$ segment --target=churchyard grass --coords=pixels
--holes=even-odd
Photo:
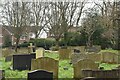
[[[70,63],[70,60],[60,60],[59,59],[59,54],[52,52],[54,53],[45,52],[45,57],[48,57],[53,58],[57,60],[59,60],[59,64],[59,69],[58,78],[73,78],[73,73],[74,75],[73,70],[73,65],[68,63]],[[13,62],[5,62],[5,58],[0,58],[0,69],[6,70],[5,71],[5,77],[8,78],[27,78],[27,73],[30,71],[26,70],[21,71],[15,70],[14,71],[10,69],[10,67],[12,63]],[[101,62],[100,67],[104,67],[105,70],[109,70],[114,68],[118,66],[117,64],[112,64],[102,63]],[[101,50],[103,51],[118,52],[115,50]]]
[[[102,63],[101,62],[100,67],[104,67],[104,70],[110,70],[115,68],[118,67],[118,64],[112,64]]]

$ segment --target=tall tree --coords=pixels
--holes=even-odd
[[[35,35],[35,38],[38,38],[41,32],[44,28],[46,24],[45,21],[45,16],[46,10],[48,6],[47,3],[43,2],[32,2],[31,5],[32,3],[31,7],[32,5],[31,9],[31,13],[32,25],[34,25],[32,29],[32,31]]]
[[[48,27],[50,34],[54,37],[56,41],[56,45],[58,45],[59,40],[63,37],[64,37],[64,35],[70,28],[71,27],[78,26],[79,24],[79,20],[80,22],[81,15],[83,11],[84,5],[85,7],[85,2],[77,2],[73,3],[72,1],[72,3],[66,2],[57,2],[53,3],[53,1],[50,5],[50,10],[48,11],[50,11],[47,15],[46,21],[48,21]]]
[[[29,22],[29,18],[28,14],[29,16],[29,11],[28,6],[29,6],[27,2],[8,2],[2,5],[3,8],[2,13],[3,16],[1,17],[4,19],[2,23],[4,24],[2,25],[7,25],[8,28],[11,28],[12,33],[15,38],[15,50],[17,53],[17,49],[19,42],[20,38],[25,31],[26,29],[26,27]]]

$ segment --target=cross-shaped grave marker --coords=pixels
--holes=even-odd
[[[33,53],[34,51],[32,50],[36,47],[35,46],[34,47],[32,43],[31,42],[29,47],[28,45],[28,53]]]

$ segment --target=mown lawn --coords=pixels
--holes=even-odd
[[[70,60],[60,60],[59,59],[59,55],[57,53],[53,53],[45,52],[45,56],[48,57],[53,58],[57,60],[59,60],[59,72],[58,75],[59,78],[73,78],[73,74],[74,74],[73,70],[73,66],[74,65],[70,64]],[[30,71],[26,70],[22,71],[14,70],[14,71],[9,68],[12,67],[12,62],[5,62],[5,59],[4,61],[5,58],[0,58],[0,69],[6,70],[5,71],[5,77],[8,78],[27,78],[27,73]],[[104,67],[105,70],[109,70],[114,68],[118,66],[118,64],[113,64],[101,63],[99,67]],[[116,52],[118,51],[112,50],[108,50],[109,51]],[[107,50],[101,50],[103,51],[107,51]]]

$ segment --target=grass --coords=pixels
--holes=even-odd
[[[100,64],[100,67],[104,67],[104,70],[110,70],[115,68],[119,66],[118,64],[111,64],[104,63]]]
[[[45,52],[45,57],[49,57],[54,59],[59,60],[59,65],[59,69],[58,73],[59,71],[58,76],[60,78],[73,78],[74,72],[73,73],[74,69],[73,71],[73,65],[68,63],[70,63],[70,60],[60,60],[59,59],[59,55],[57,53],[51,52],[53,53]],[[0,58],[0,69],[6,70],[5,71],[5,77],[8,78],[27,78],[27,73],[30,71],[26,70],[21,71],[15,70],[14,71],[10,69],[10,67],[12,63],[13,62],[5,62],[5,58]],[[100,67],[104,67],[105,70],[109,70],[114,68],[118,66],[118,64],[112,64],[102,63],[101,62]],[[115,53],[118,51],[114,50],[102,50],[102,52],[107,51],[111,52],[115,52]]]

